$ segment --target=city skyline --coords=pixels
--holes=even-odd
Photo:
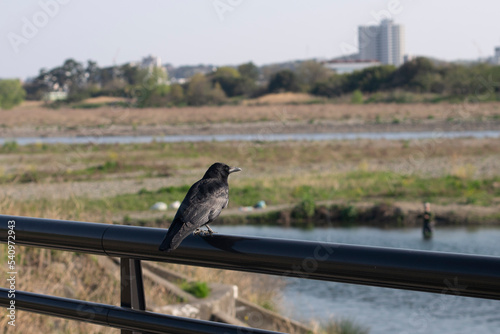
[[[358,26],[376,25],[387,18],[406,28],[406,54],[432,57],[449,61],[464,59],[471,60],[493,56],[495,47],[500,46],[500,24],[495,15],[500,8],[500,3],[482,0],[474,2],[444,0],[438,3],[425,0],[416,3],[409,0],[360,0],[347,3],[336,1],[317,0],[309,3],[277,1],[270,3],[262,1],[229,1],[225,0],[195,1],[194,5],[177,2],[148,1],[146,5],[130,1],[120,2],[120,7],[112,3],[103,3],[93,0],[83,3],[66,0],[41,0],[1,3],[0,8],[0,78],[18,77],[23,79],[37,75],[41,67],[54,68],[70,57],[82,63],[92,59],[102,67],[136,61],[151,53],[176,66],[200,64],[235,65],[251,61],[259,65],[314,58],[327,59],[358,52]]]

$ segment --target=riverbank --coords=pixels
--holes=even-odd
[[[158,220],[158,214],[149,212],[149,206],[158,201],[170,202],[182,199],[189,186],[199,178],[210,164],[217,160],[242,167],[244,172],[231,179],[231,203],[228,214],[239,206],[253,205],[260,200],[265,200],[274,211],[286,216],[283,206],[292,206],[305,201],[320,203],[327,201],[336,204],[357,207],[357,212],[364,212],[363,202],[373,206],[383,203],[420,203],[425,200],[442,206],[458,206],[447,211],[450,221],[466,222],[473,220],[490,223],[500,205],[500,146],[496,138],[433,138],[418,140],[379,140],[363,139],[314,142],[289,140],[275,142],[247,141],[164,143],[160,142],[120,144],[35,144],[23,146],[7,141],[0,148],[3,163],[0,169],[0,180],[3,196],[24,206],[39,207],[41,202],[70,210],[73,203],[97,219],[103,215],[108,222],[122,222],[132,218],[143,221]],[[202,107],[195,108],[143,109],[106,108],[88,109],[48,109],[35,105],[26,105],[10,111],[10,117],[2,118],[1,133],[43,133],[48,136],[113,135],[124,133],[149,134],[167,128],[177,134],[250,132],[265,134],[335,131],[339,133],[362,131],[387,131],[403,133],[408,130],[463,131],[470,129],[500,129],[500,103],[458,104],[292,105]],[[465,206],[475,206],[473,214],[461,212]],[[328,217],[338,217],[338,212],[329,212]],[[321,222],[321,214],[314,214],[315,220]],[[358,217],[367,220],[367,212]],[[242,218],[237,211],[233,216]]]
[[[365,209],[363,205],[409,203],[413,206],[405,211],[403,206],[404,217],[412,217],[411,211],[420,210],[422,201],[429,201],[444,208],[441,220],[456,224],[494,223],[500,221],[498,215],[500,204],[500,146],[497,139],[462,139],[416,140],[406,141],[366,140],[323,142],[259,142],[159,143],[116,145],[29,145],[25,146],[5,145],[0,148],[3,163],[0,178],[3,199],[30,215],[44,207],[71,212],[76,218],[84,216],[94,222],[158,224],[166,227],[175,210],[164,212],[153,212],[148,209],[158,201],[169,203],[182,200],[190,185],[200,178],[206,169],[215,159],[241,167],[245,170],[230,179],[231,196],[230,205],[221,218],[227,222],[240,223],[260,223],[286,219],[286,211],[301,203],[308,205],[309,222],[316,220],[318,224],[344,223],[339,217],[339,209],[326,208],[328,212],[310,213],[317,207],[336,204],[356,209],[355,221],[359,224],[371,224],[370,208]],[[252,206],[261,200],[265,200],[274,216],[254,217],[247,212],[238,212],[240,206]],[[401,217],[393,213],[384,219],[396,226],[401,223]]]
[[[342,227],[365,226],[380,228],[401,228],[422,227],[422,203],[418,202],[390,201],[356,201],[346,202],[338,199],[337,201],[322,201],[311,203],[310,214],[304,213],[303,204],[290,204],[274,205],[261,209],[255,209],[249,212],[240,208],[226,209],[215,224],[215,229],[219,226],[272,226],[288,228],[292,227],[308,229],[331,227]],[[489,207],[473,205],[445,204],[432,204],[433,221],[438,227],[451,226],[500,226],[500,213],[497,207]],[[175,210],[165,212],[145,211],[131,211],[118,213],[112,217],[113,223],[134,225],[163,227],[166,221],[172,220],[175,214]]]
[[[18,137],[137,136],[241,134],[327,133],[332,132],[342,133],[381,132],[462,131],[500,130],[500,102],[473,104],[464,102],[460,104],[382,104],[360,105],[344,104],[237,106],[166,108],[141,109],[102,107],[94,109],[75,109],[71,108],[49,109],[39,105],[29,104],[10,110],[0,110],[0,137],[14,139]]]
[[[39,143],[24,145],[8,142],[0,146],[0,213],[5,214],[58,219],[168,227],[175,210],[163,212],[150,211],[150,206],[159,201],[169,204],[184,197],[190,185],[197,181],[215,160],[243,168],[243,172],[230,176],[230,204],[213,227],[222,233],[234,224],[301,226],[296,235],[301,237],[315,231],[324,237],[324,229],[312,227],[369,225],[378,227],[421,226],[416,217],[420,212],[422,201],[430,201],[439,227],[447,224],[463,225],[474,228],[479,225],[498,224],[500,207],[500,139],[490,138],[433,138],[420,140],[374,140],[362,139],[349,141],[209,142],[108,144],[50,145]],[[405,126],[429,126],[435,131],[437,124],[458,127],[458,131],[466,126],[497,126],[496,104],[482,104],[466,117],[456,108],[454,116],[437,115],[415,110],[406,118],[395,109],[415,106],[382,105],[373,113],[365,113],[367,107],[349,106],[366,117],[360,121],[349,115],[344,118],[335,106],[268,106],[245,109],[239,114],[242,120],[231,120],[230,106],[222,108],[223,112],[208,108],[179,109],[155,110],[151,114],[123,109],[98,109],[93,111],[70,109],[45,112],[35,109],[24,114],[9,110],[10,119],[0,112],[0,133],[25,126],[31,137],[49,130],[57,137],[66,133],[75,136],[88,130],[97,137],[106,129],[149,129],[159,126],[170,126],[181,131],[214,131],[226,125],[237,130],[284,131],[291,122],[321,129],[321,122],[333,122],[341,127],[387,127],[404,131]],[[19,263],[24,263],[24,277],[20,289],[112,304],[120,284],[109,274],[96,267],[93,256],[20,248]],[[212,271],[210,279],[239,284],[242,294],[264,306],[274,306],[280,311],[276,289],[266,290],[255,284],[263,281],[261,277],[228,271]],[[47,317],[27,315],[23,325],[27,332],[40,328],[52,330],[54,324]],[[59,331],[101,333],[103,328],[61,321]],[[148,292],[148,301],[159,304],[171,302],[163,289],[153,285]],[[251,206],[264,199],[269,206],[264,210],[240,211],[239,206]],[[97,276],[114,289],[97,289],[98,298],[91,294]],[[289,108],[298,114],[292,117],[279,118],[279,112]],[[66,288],[51,283],[55,274]],[[335,236],[326,241],[343,242],[337,230]],[[155,117],[173,122],[161,125]],[[379,232],[385,237],[392,233],[387,229]],[[321,107],[326,107],[325,116],[321,118]],[[353,298],[347,297],[338,303],[343,304]],[[173,116],[194,118],[174,120]],[[362,322],[373,325],[373,318]],[[421,240],[420,233],[410,239]],[[208,279],[207,271],[199,276]],[[289,232],[295,229],[279,229]]]

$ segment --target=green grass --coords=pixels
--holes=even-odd
[[[6,152],[8,153],[17,151],[19,147],[18,143],[15,141],[7,141],[2,145],[1,150],[2,153]]]
[[[242,181],[233,183],[230,188],[230,206],[234,207],[252,205],[263,199],[268,205],[298,203],[297,214],[305,219],[312,214],[316,201],[332,200],[355,201],[370,199],[378,199],[440,202],[444,204],[448,202],[486,206],[493,205],[500,195],[500,188],[493,186],[500,182],[500,177],[477,180],[473,179],[464,179],[454,176],[427,178],[413,175],[405,176],[390,172],[374,172],[354,171],[353,172],[325,175],[309,175],[298,178],[283,177],[274,179],[271,183],[264,185],[256,180],[248,181],[252,184],[246,184]],[[135,193],[123,194],[108,198],[97,199],[79,198],[68,200],[59,200],[59,205],[68,210],[73,210],[76,202],[83,211],[101,213],[107,212],[118,213],[125,211],[146,211],[156,202],[160,201],[168,203],[183,199],[189,189],[190,185],[181,185],[161,188],[155,191],[143,189]],[[342,216],[347,223],[356,217],[356,212],[347,208]],[[25,201],[35,206],[42,204],[41,200]]]
[[[369,327],[364,326],[359,324],[352,320],[348,319],[342,319],[338,321],[332,321],[322,326],[321,333],[324,334],[369,334]]]
[[[209,296],[211,291],[210,288],[206,282],[181,282],[181,287],[184,291],[193,295],[197,298],[205,298]]]

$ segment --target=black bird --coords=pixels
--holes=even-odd
[[[221,212],[228,204],[228,195],[229,191],[228,184],[228,177],[230,173],[241,171],[238,167],[231,168],[227,165],[222,163],[214,163],[206,172],[202,179],[193,184],[182,202],[173,220],[163,241],[159,248],[160,251],[165,251],[169,252],[176,249],[182,241],[185,238],[191,233],[199,234],[201,231],[199,227],[206,226],[210,235],[214,233],[208,224],[217,218]]]

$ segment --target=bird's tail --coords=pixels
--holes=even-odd
[[[169,252],[175,250],[180,244],[184,238],[180,236],[183,234],[181,230],[182,230],[182,225],[180,224],[176,224],[172,223],[170,227],[167,232],[167,233],[160,246],[159,245],[159,250]]]

